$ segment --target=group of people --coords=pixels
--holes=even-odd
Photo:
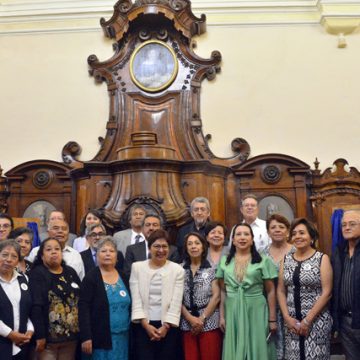
[[[346,242],[334,251],[331,262],[329,257],[317,250],[318,233],[315,226],[304,217],[290,221],[280,214],[273,214],[265,221],[258,218],[258,204],[255,195],[249,194],[242,199],[241,210],[243,221],[233,226],[227,240],[227,228],[220,222],[210,220],[210,204],[206,198],[198,197],[191,202],[192,221],[179,229],[175,245],[171,242],[158,214],[150,213],[141,205],[134,205],[129,212],[130,228],[108,236],[100,211],[90,210],[81,223],[80,237],[70,236],[69,227],[62,212],[54,210],[49,217],[46,236],[41,234],[41,246],[32,248],[33,232],[27,228],[14,229],[13,219],[6,214],[0,214],[0,359],[30,359],[51,360],[55,359],[158,360],[173,358],[177,360],[233,360],[330,359],[330,345],[331,333],[340,334],[346,359],[360,359],[360,211],[345,211],[342,221],[342,231]]]

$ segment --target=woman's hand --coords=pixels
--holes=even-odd
[[[220,318],[220,323],[219,323],[221,331],[224,333],[225,333],[226,325],[225,319],[222,315]]]
[[[46,339],[44,338],[42,339],[40,339],[36,340],[36,352],[40,352],[44,351],[44,350],[46,346]]]
[[[144,324],[142,324],[143,327],[147,333],[151,341],[157,341],[161,340],[161,338],[160,336],[157,328],[148,323]]]
[[[199,317],[191,316],[191,317],[189,320],[190,324],[192,328],[191,332],[195,335],[196,335],[203,331],[204,323],[204,321]]]
[[[21,346],[29,342],[31,338],[32,337],[26,334],[20,333],[16,331],[11,331],[8,336],[8,337],[11,341],[17,345]]]
[[[284,319],[287,327],[290,332],[297,334],[299,334],[300,324],[300,322],[296,319],[289,316]]]
[[[275,321],[270,321],[269,324],[269,331],[272,332],[270,333],[274,335],[277,331],[277,322]]]
[[[163,325],[159,328],[157,329],[157,333],[160,337],[161,339],[165,338],[170,328],[170,325],[169,324],[164,325],[166,324]]]
[[[309,335],[310,327],[311,325],[305,318],[301,321],[300,326],[299,333],[301,336],[305,336],[305,337]]]
[[[92,353],[92,340],[87,340],[83,342],[82,342],[81,346],[82,352],[88,355],[91,355]]]

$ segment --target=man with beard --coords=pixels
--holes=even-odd
[[[177,242],[178,252],[182,258],[183,251],[184,239],[187,234],[191,232],[195,232],[200,234],[205,237],[205,226],[209,220],[210,214],[210,207],[209,200],[204,197],[197,197],[192,200],[190,207],[191,214],[192,220],[190,223],[186,224],[179,229],[177,236]]]

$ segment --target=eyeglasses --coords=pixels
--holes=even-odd
[[[7,229],[8,229],[12,226],[9,224],[0,224],[0,228]]]
[[[207,211],[207,208],[205,207],[201,207],[199,208],[193,208],[192,212],[197,213],[201,212],[202,213]]]
[[[349,221],[351,222],[346,223],[348,222],[343,222],[341,225],[342,228],[347,228],[345,227],[354,228],[360,224],[360,222],[358,221]]]
[[[13,260],[18,260],[18,256],[14,254],[10,253],[0,253],[0,256],[2,260],[10,259]]]
[[[167,245],[152,245],[152,248],[156,250],[161,250],[159,249],[164,250],[168,250],[169,248],[169,246]]]
[[[104,236],[107,234],[100,232],[102,233],[91,233],[89,236],[93,238],[99,238]]]

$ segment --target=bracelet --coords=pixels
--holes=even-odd
[[[305,317],[303,320],[305,325],[308,326],[310,326],[310,324]]]

